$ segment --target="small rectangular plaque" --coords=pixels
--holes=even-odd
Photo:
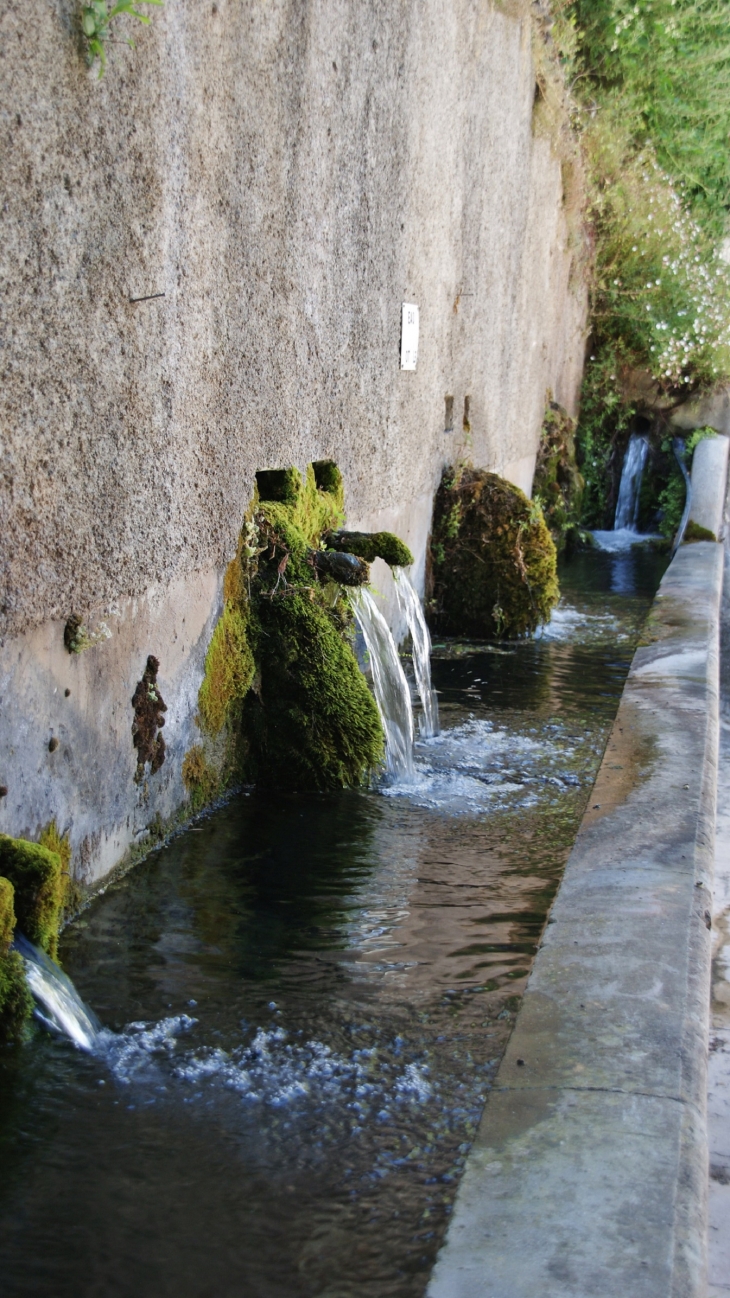
[[[419,309],[417,305],[403,302],[402,308],[400,366],[402,370],[415,371],[417,366],[419,335]]]

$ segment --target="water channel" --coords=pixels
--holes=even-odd
[[[639,547],[621,554],[595,552],[578,556],[562,569],[563,602],[542,637],[515,645],[435,644],[432,667],[442,731],[416,739],[414,776],[369,792],[298,796],[242,793],[146,860],[92,903],[63,934],[60,955],[65,968],[106,1029],[94,1054],[37,1027],[28,1045],[0,1053],[0,1274],[5,1298],[42,1294],[70,1298],[421,1298],[445,1228],[459,1176],[504,1048],[549,907],[594,778],[637,638],[665,561]]]

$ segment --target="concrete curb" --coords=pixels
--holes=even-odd
[[[515,1026],[460,1187],[447,1237],[426,1292],[429,1298],[700,1298],[705,1288],[707,1172],[706,1089],[710,980],[710,915],[717,771],[719,620],[723,570],[723,547],[707,542],[682,547],[664,577],[631,668],[599,774],[544,935]]]

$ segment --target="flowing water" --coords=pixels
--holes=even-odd
[[[396,568],[394,572],[396,593],[399,606],[406,620],[411,639],[413,670],[421,706],[421,714],[419,718],[419,729],[422,736],[428,738],[436,736],[439,730],[438,698],[431,681],[431,640],[420,599],[405,569]]]
[[[634,433],[630,438],[623,462],[618,499],[615,512],[613,530],[595,530],[592,537],[599,548],[615,553],[634,546],[638,540],[652,539],[648,537],[640,537],[637,528],[642,478],[649,450],[648,437]]]
[[[0,1051],[0,1284],[4,1298],[201,1298],[420,1298],[444,1231],[460,1174],[503,1050],[549,907],[597,769],[639,628],[659,576],[656,557],[637,551],[579,556],[563,574],[564,601],[540,639],[519,644],[485,645],[440,641],[434,645],[433,682],[439,696],[442,732],[416,741],[413,772],[403,781],[392,775],[380,790],[324,795],[242,794],[163,847],[95,900],[63,934],[60,957],[79,994],[105,1025],[86,1050],[38,1027],[26,1046]]]
[[[384,729],[386,742],[386,770],[391,779],[411,779],[414,773],[413,760],[414,725],[409,686],[389,627],[370,592],[361,586],[351,596],[356,619],[366,644],[374,691]]]
[[[635,434],[630,437],[624,460],[614,521],[614,530],[630,529],[635,531],[638,517],[641,482],[649,448],[649,442],[645,436]]]

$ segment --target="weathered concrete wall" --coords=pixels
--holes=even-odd
[[[75,40],[73,0],[52,0],[34,12],[32,40],[21,0],[0,3],[2,414],[0,619],[3,708],[0,724],[0,830],[32,835],[54,815],[95,877],[103,873],[144,821],[183,795],[171,758],[151,784],[143,811],[132,778],[130,693],[150,651],[161,660],[160,684],[170,709],[166,737],[176,755],[195,737],[194,700],[207,639],[219,608],[222,571],[232,556],[256,469],[334,457],[345,474],[349,521],[366,526],[384,519],[414,545],[422,572],[432,495],[442,466],[464,445],[463,404],[468,395],[471,458],[529,486],[546,390],[574,409],[583,357],[584,293],[570,283],[572,263],[559,160],[531,131],[534,85],[529,18],[516,4],[500,11],[481,0],[386,5],[374,0],[168,2],[136,36],[136,50],[113,44],[109,71],[100,83],[85,68]],[[108,621],[113,641],[62,667],[61,628],[70,613]],[[417,373],[398,371],[401,302],[419,303],[422,329]],[[85,702],[57,715],[49,701],[67,669]],[[39,753],[53,725],[66,735],[51,764]],[[444,433],[444,396],[453,395],[456,433]],[[180,647],[182,616],[197,630]]]

